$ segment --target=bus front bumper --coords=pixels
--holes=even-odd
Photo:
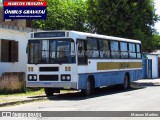
[[[77,83],[75,82],[26,82],[26,87],[33,87],[48,88],[53,88],[68,89],[77,89]]]

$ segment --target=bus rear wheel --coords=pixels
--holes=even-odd
[[[53,96],[54,92],[54,89],[52,88],[44,88],[44,93],[45,91],[46,96]]]
[[[122,87],[125,91],[126,90],[130,88],[130,82],[129,77],[126,73],[124,77],[124,83],[123,81]]]
[[[82,90],[81,91],[83,95],[88,96],[89,96],[94,93],[94,85],[92,81],[91,80],[87,80],[87,82],[86,89]]]

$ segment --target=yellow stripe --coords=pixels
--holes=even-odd
[[[97,65],[97,70],[104,70],[119,69],[134,68],[142,68],[142,62],[98,62]]]

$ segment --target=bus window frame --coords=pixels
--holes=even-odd
[[[129,56],[129,48],[128,44],[129,46],[128,42],[124,41],[120,41],[119,43],[120,53],[120,59],[130,59]],[[127,45],[127,51],[122,51],[121,48],[121,43],[126,43]],[[127,58],[122,58],[122,52],[127,52]]]
[[[95,57],[88,57],[87,55],[88,59],[96,59],[100,58],[99,44],[98,41],[99,41],[98,38],[94,37],[87,37],[86,40],[86,55],[88,50],[91,51],[95,52],[94,51],[98,52],[98,55]],[[88,49],[88,45],[87,47],[89,39],[94,40],[92,41],[96,40],[96,48],[98,49]]]
[[[109,40],[110,42],[110,54],[111,58],[109,59],[121,59],[120,48],[120,41],[114,40]],[[111,50],[111,42],[117,42],[118,44],[118,51],[117,51],[113,50],[115,51]],[[112,53],[112,52],[116,52],[120,55],[117,55],[120,57],[116,58],[113,58]]]
[[[136,43],[129,42],[129,56],[130,59],[137,59],[136,44]],[[133,52],[134,51],[130,51],[130,44],[134,45],[134,47],[135,51]],[[136,54],[135,58],[131,58],[131,55],[130,54],[133,54],[131,53]]]
[[[142,51],[141,44],[137,43],[136,43],[135,47],[136,45],[136,58],[138,59],[142,59]],[[137,52],[137,46],[138,44],[140,48],[139,47],[140,52]],[[140,54],[140,58],[138,58],[137,54]]]
[[[67,40],[65,41],[69,40],[72,40],[74,43],[74,52],[76,52],[75,40],[72,38],[36,38],[32,39],[29,39],[28,42],[29,44],[29,41],[35,41],[48,40],[65,40],[63,41]],[[75,61],[74,59],[75,62],[71,63],[44,63],[47,64],[75,64],[76,62],[76,55],[75,56]],[[27,56],[28,54],[28,59],[27,64],[44,64],[42,63],[30,63],[29,60],[30,62],[29,58],[30,50],[29,48],[28,52]],[[42,49],[42,44],[41,46],[41,51]],[[49,47],[50,47],[50,46],[49,45]]]
[[[88,37],[86,38],[91,38],[96,39],[97,43],[97,49],[99,50],[97,50],[99,53],[98,57],[87,57],[87,61],[89,59],[103,59],[101,60],[106,59],[120,59],[118,60],[123,59],[131,59],[135,60],[142,59],[142,55],[141,43],[132,42],[126,41],[120,41],[112,39],[107,39],[92,37]],[[100,45],[99,41],[103,40],[101,41],[105,40],[108,41],[109,53],[110,51],[109,56],[109,58],[101,57],[100,56],[100,52],[103,50],[100,50]],[[118,58],[114,58],[112,57],[111,44],[112,41],[117,42],[118,42],[118,51],[115,52],[118,52],[119,56]],[[126,58],[122,58],[121,55],[121,51],[122,53],[120,44],[121,42],[126,43],[127,43],[127,50],[126,52],[128,53],[128,57]],[[135,45],[135,52],[130,52],[129,47],[129,45],[130,43]],[[76,39],[78,40],[76,41],[81,40],[86,42],[86,51],[88,50],[87,47],[87,40],[89,39]],[[136,55],[136,57],[135,58],[131,58],[130,56],[130,53],[135,53]],[[137,44],[140,45],[140,52],[138,52],[137,54]],[[139,59],[137,56],[138,53],[141,55],[141,56]],[[88,63],[84,64],[81,65],[87,65]],[[77,64],[80,65],[82,64]]]
[[[98,50],[99,50],[99,59],[111,59],[110,40],[107,39],[101,39],[101,38],[98,38],[98,47],[99,49]],[[108,57],[105,57],[103,56],[102,58],[100,55],[102,54],[100,52],[103,52],[103,50],[100,49],[100,41],[107,41],[108,44],[108,51],[107,52],[109,52],[109,56]],[[106,52],[106,51],[105,52]]]
[[[80,65],[88,65],[88,58],[86,54],[87,48],[87,44],[85,43],[87,43],[86,39],[77,39],[76,42],[77,56],[77,64]],[[85,51],[84,56],[84,63],[79,63],[79,56],[78,52],[79,54],[78,50],[79,52],[78,42],[80,41],[84,42],[84,53]]]

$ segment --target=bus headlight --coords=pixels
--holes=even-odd
[[[67,74],[63,75],[65,74],[61,75],[61,81],[71,81],[71,75]]]
[[[67,76],[67,80],[70,80],[72,78],[69,76]]]
[[[34,80],[37,80],[37,76],[35,74],[34,76]]]
[[[62,80],[65,80],[65,76],[62,76]]]
[[[29,74],[28,77],[28,81],[37,81],[37,75],[33,75]]]
[[[29,80],[32,80],[32,76],[29,76]]]

